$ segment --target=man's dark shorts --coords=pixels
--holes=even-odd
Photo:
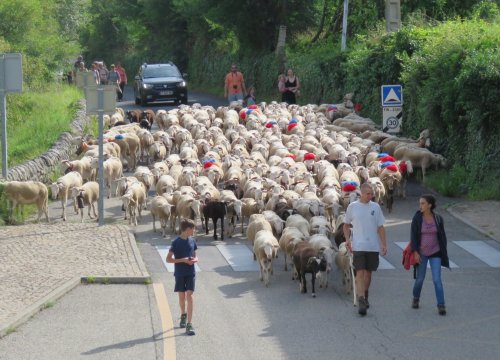
[[[353,251],[353,265],[356,270],[361,270],[376,271],[379,265],[379,253],[377,252],[357,251]]]
[[[185,292],[190,290],[194,292],[195,286],[195,277],[194,275],[191,275],[187,276],[175,276],[175,285],[174,292]]]

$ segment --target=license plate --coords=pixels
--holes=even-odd
[[[160,91],[160,95],[172,95],[173,93],[174,92],[169,90],[167,91]]]

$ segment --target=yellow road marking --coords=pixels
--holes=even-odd
[[[153,286],[156,300],[160,315],[163,333],[164,360],[176,360],[176,352],[175,337],[173,321],[172,316],[165,293],[164,289],[163,284],[159,283],[153,283]]]

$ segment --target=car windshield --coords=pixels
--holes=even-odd
[[[146,67],[144,70],[143,74],[144,78],[151,78],[170,77],[176,77],[180,75],[177,69],[171,66],[166,66],[164,67]]]

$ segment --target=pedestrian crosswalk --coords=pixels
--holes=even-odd
[[[452,253],[455,257],[453,262],[450,258],[450,268],[466,268],[469,261],[461,260],[461,257],[474,258],[480,261],[476,263],[493,268],[500,268],[500,246],[493,246],[484,241],[476,240],[469,240],[467,241],[451,241],[448,245],[448,254]],[[217,259],[211,259],[211,267],[205,267],[204,271],[213,271],[214,266],[218,266],[230,269],[236,272],[256,272],[260,270],[257,262],[253,260],[253,253],[249,245],[243,244],[220,244],[215,246],[216,250],[214,249],[211,255],[216,255]],[[408,242],[395,242],[389,245],[389,252],[391,256],[381,257],[380,255],[379,270],[393,270],[402,268],[401,260],[401,256],[398,256],[406,246]],[[166,257],[168,252],[169,246],[157,246],[156,249],[161,258],[164,265],[168,272],[174,272],[174,265],[166,263]],[[197,272],[202,271],[204,261],[201,266],[195,263],[195,268]],[[199,244],[199,251],[202,252],[204,246]],[[391,249],[391,245],[397,248]],[[454,247],[452,252],[450,247]],[[277,261],[283,261],[281,258]],[[462,262],[463,266],[459,265]]]

